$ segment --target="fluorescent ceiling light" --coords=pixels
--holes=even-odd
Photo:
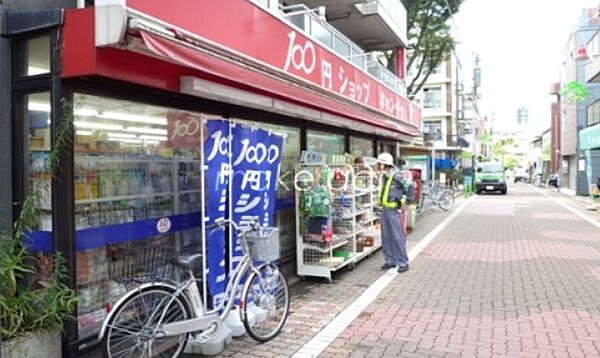
[[[145,139],[159,141],[166,141],[167,139],[167,137],[161,136],[143,135],[140,135],[139,138],[141,139]]]
[[[82,130],[77,130],[76,133],[78,135],[85,135],[90,136],[92,133],[92,131]]]
[[[76,121],[75,120],[74,125],[79,128],[95,129],[108,130],[124,130],[123,126],[111,124],[87,122],[77,121]]]
[[[138,115],[132,114],[113,112],[104,112],[100,117],[102,118],[133,122],[147,123],[163,125],[167,125],[167,119],[162,117],[155,117]]]
[[[76,109],[74,110],[74,114],[78,116],[88,116],[86,117],[93,116],[98,116],[98,112],[95,110],[94,109],[80,108],[81,109]]]
[[[49,103],[45,103],[29,102],[28,105],[28,110],[33,111],[37,111],[50,112],[51,108]]]
[[[123,133],[108,132],[107,135],[112,138],[117,138],[132,139],[137,137],[135,134]]]
[[[31,65],[29,65],[28,68],[28,76],[32,76],[42,74],[48,73],[51,71],[47,68],[38,67]]]
[[[142,140],[138,139],[123,139],[122,142],[129,143],[136,143],[141,144],[142,142]]]
[[[124,130],[127,132],[131,132],[135,133],[148,134],[167,135],[167,131],[166,129],[162,129],[143,127],[129,127]]]
[[[161,142],[152,140],[148,140],[147,139],[146,144],[154,144],[156,145],[161,144],[159,143]]]

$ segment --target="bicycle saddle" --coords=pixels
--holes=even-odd
[[[202,256],[202,252],[197,254],[187,255],[180,256],[177,258],[176,265],[181,268],[187,271],[193,269],[196,265],[197,261],[201,259],[203,255]]]

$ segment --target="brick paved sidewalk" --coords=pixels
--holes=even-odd
[[[427,357],[431,356],[472,357],[596,357],[600,356],[600,230],[586,222],[528,186],[512,186],[507,196],[489,195],[475,197],[464,210],[413,262],[410,271],[397,277],[382,293],[321,356],[326,357]]]
[[[234,339],[218,357],[290,357],[303,345],[310,341],[313,337],[345,308],[364,292],[366,288],[382,275],[380,268],[383,262],[380,250],[370,257],[360,261],[353,271],[343,271],[335,274],[332,284],[319,279],[309,279],[305,281],[299,281],[291,286],[291,311],[287,322],[281,334],[272,341],[263,344],[259,344],[247,336]],[[448,214],[436,208],[432,208],[418,217],[417,227],[414,232],[409,235],[408,249],[412,248]],[[199,355],[186,355],[186,357],[199,357]]]

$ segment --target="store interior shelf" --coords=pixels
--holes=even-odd
[[[108,197],[89,199],[76,200],[76,204],[87,204],[103,202],[120,201],[125,200],[138,199],[156,197],[165,196],[175,194],[172,192],[163,192],[161,193],[148,194],[134,195],[122,196]]]
[[[202,191],[200,190],[181,190],[177,193],[180,194],[184,194],[199,193]]]

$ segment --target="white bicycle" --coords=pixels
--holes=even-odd
[[[254,339],[260,342],[269,341],[279,334],[289,314],[290,296],[287,279],[271,261],[277,260],[279,255],[278,228],[260,227],[258,220],[254,220],[251,226],[241,228],[230,220],[222,220],[216,225],[221,228],[228,224],[234,228],[244,251],[244,256],[232,274],[223,299],[215,310],[205,311],[193,271],[203,254],[196,254],[177,258],[172,263],[185,271],[187,278],[181,282],[152,282],[143,284],[124,295],[115,305],[106,319],[99,334],[104,356],[109,358],[132,357],[178,357],[183,351],[191,333],[194,339],[201,343],[205,343],[218,332],[234,304],[242,278],[246,277],[239,303],[240,317],[248,334]],[[263,261],[261,265],[255,266],[255,261]]]

